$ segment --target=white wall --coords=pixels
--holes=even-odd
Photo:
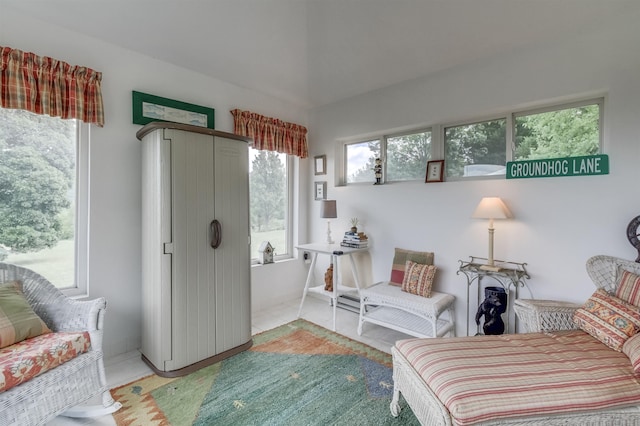
[[[575,39],[511,54],[443,72],[436,76],[410,81],[311,111],[309,119],[311,156],[324,154],[328,156],[328,197],[337,199],[339,216],[332,230],[347,230],[349,217],[362,218],[362,229],[372,238],[373,278],[383,280],[389,277],[394,247],[435,251],[435,260],[439,270],[435,287],[455,295],[459,336],[465,331],[466,280],[456,273],[460,259],[487,255],[487,222],[469,218],[482,196],[501,196],[516,217],[512,221],[496,221],[495,258],[527,263],[531,276],[529,283],[535,298],[551,298],[582,302],[595,290],[585,271],[585,261],[594,254],[608,254],[635,260],[637,254],[626,238],[626,226],[632,218],[640,214],[638,183],[640,179],[640,82],[640,34],[639,17],[629,13],[618,22],[611,22],[605,28],[591,29]],[[394,129],[480,117],[500,111],[534,105],[539,102],[595,95],[605,95],[605,152],[610,157],[610,175],[603,176],[431,183],[392,183],[381,186],[365,185],[334,187],[334,164],[337,140]],[[312,241],[321,239],[326,226],[319,216],[318,202],[310,201],[309,218]]]
[[[183,69],[37,21],[18,13],[3,9],[0,24],[0,44],[96,69],[103,72],[103,93],[106,122],[104,128],[91,127],[90,191],[91,195],[90,207],[89,298],[105,296],[108,302],[105,330],[105,352],[107,356],[126,352],[139,347],[141,326],[141,190],[140,173],[141,151],[135,133],[141,126],[132,124],[131,91],[134,90],[215,108],[216,129],[230,132],[234,129],[230,111],[235,108],[246,109],[305,125],[306,113],[295,106],[256,92],[248,90]],[[298,297],[304,282],[305,270],[301,260],[252,269],[252,292],[254,309],[284,298]],[[300,227],[305,225],[304,220],[295,219]],[[279,271],[287,267],[286,275]],[[306,162],[302,161],[301,168],[306,168]]]
[[[583,301],[593,290],[584,270],[584,261],[593,254],[604,253],[634,259],[635,255],[625,236],[627,222],[640,213],[638,204],[640,87],[637,77],[640,70],[638,16],[628,15],[624,20],[576,40],[495,59],[384,89],[306,113],[293,105],[39,22],[4,8],[0,21],[0,44],[102,70],[106,123],[104,128],[91,127],[90,297],[105,296],[108,300],[105,339],[106,354],[112,355],[138,348],[140,340],[140,148],[134,133],[141,127],[131,124],[131,90],[135,90],[216,108],[216,129],[232,131],[232,118],[228,111],[234,108],[248,109],[309,126],[310,156],[328,154],[329,197],[338,199],[339,218],[332,223],[334,238],[349,227],[348,219],[356,215],[364,221],[360,227],[372,237],[373,277],[377,280],[387,279],[394,247],[434,250],[439,271],[437,288],[457,295],[458,333],[464,332],[465,282],[455,273],[460,259],[486,255],[487,223],[469,218],[481,196],[495,195],[503,197],[516,219],[496,223],[496,258],[527,262],[532,276],[530,284],[536,297]],[[538,102],[595,93],[606,93],[605,151],[610,157],[611,174],[606,176],[524,180],[394,184],[333,187],[335,140],[390,129],[456,120]],[[299,259],[252,268],[252,306],[254,311],[283,300],[299,297],[306,268]],[[313,173],[307,160],[299,162],[298,201],[301,213],[295,218],[296,241],[320,241],[325,237],[326,223],[319,218],[319,203],[311,198]]]

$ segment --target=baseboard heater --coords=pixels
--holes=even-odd
[[[360,314],[360,300],[357,296],[345,295],[340,295],[338,298],[337,307]]]

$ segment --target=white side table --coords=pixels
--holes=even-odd
[[[338,298],[340,295],[353,292],[355,288],[341,285],[338,275],[338,258],[343,256],[348,258],[351,263],[351,269],[356,287],[355,291],[360,294],[360,282],[357,267],[352,257],[353,253],[360,252],[366,252],[369,248],[357,248],[341,247],[340,244],[313,243],[296,246],[297,250],[306,251],[312,253],[312,260],[307,277],[303,294],[298,313],[298,318],[300,317],[302,309],[307,293],[310,292],[326,297],[330,299],[333,307],[333,326],[332,330],[336,331],[336,322]],[[318,255],[325,255],[330,256],[330,261],[334,264],[333,283],[333,292],[325,291],[324,284],[317,286],[312,285],[314,272],[317,261]]]

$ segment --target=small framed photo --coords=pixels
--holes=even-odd
[[[314,188],[315,200],[322,200],[327,199],[326,182],[327,181],[320,181],[318,182],[314,182],[315,187]]]
[[[314,157],[314,165],[315,175],[325,175],[326,173],[326,155],[320,155]]]
[[[437,182],[443,182],[444,172],[444,160],[436,160],[432,161],[428,161],[427,165],[427,169],[425,181],[426,183]]]

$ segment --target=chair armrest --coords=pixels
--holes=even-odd
[[[548,300],[518,299],[514,303],[514,309],[523,326],[523,332],[541,332],[567,330],[572,330],[577,328],[573,322],[574,311],[583,305],[567,302],[563,302]]]
[[[88,331],[90,332],[103,329],[99,321],[100,311],[106,309],[106,302],[104,298],[99,298],[86,301],[79,301],[64,297],[64,299],[59,299],[54,303],[38,303],[33,309],[53,331]]]
[[[29,269],[14,265],[0,262],[0,283],[8,282],[16,280],[21,282],[24,295],[35,312],[47,325],[53,332],[77,332],[88,331],[90,335],[93,350],[102,351],[102,342],[104,317],[106,306],[106,301],[103,297],[90,300],[76,300],[69,297],[64,294],[43,276]]]

